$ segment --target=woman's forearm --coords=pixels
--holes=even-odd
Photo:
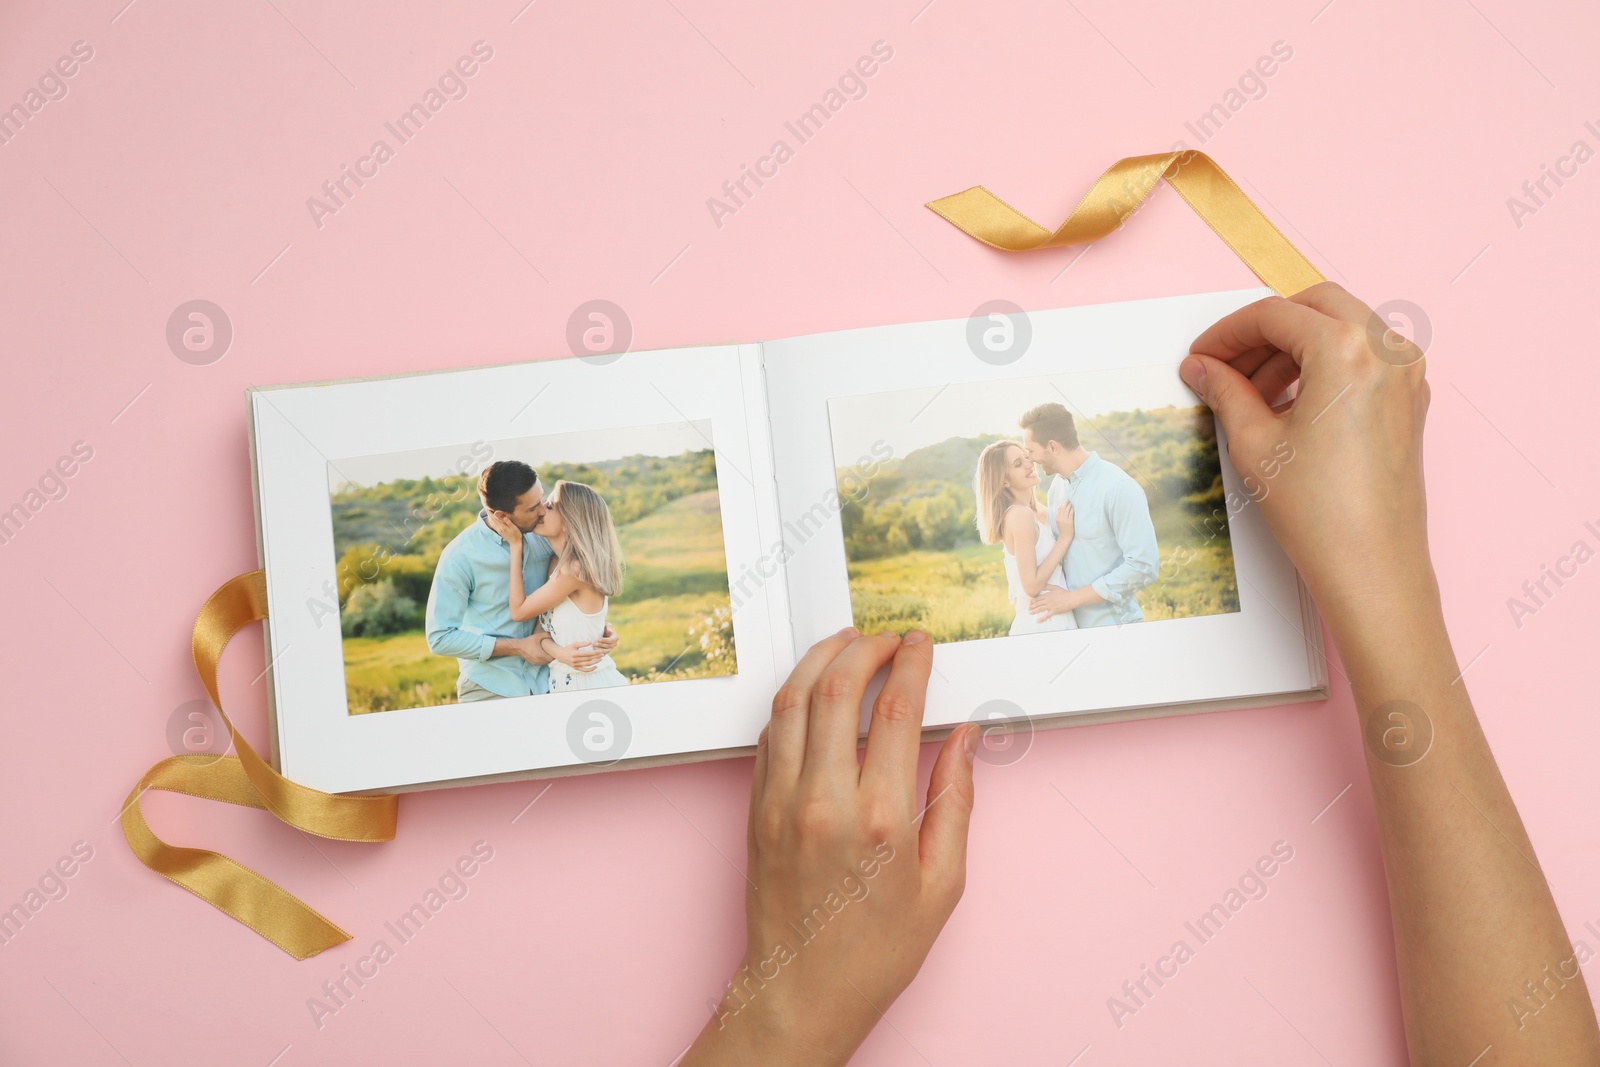
[[[1354,693],[1386,868],[1402,1004],[1412,1062],[1468,1064],[1490,1047],[1481,1063],[1600,1063],[1600,1042],[1587,989],[1538,860],[1476,717],[1446,632],[1432,572],[1393,587],[1392,600],[1346,605],[1330,602],[1327,618]]]
[[[1039,569],[1043,574],[1048,575],[1062,565],[1071,542],[1071,536],[1057,538]],[[1041,580],[1040,586],[1041,590],[1045,582]]]
[[[1266,471],[1286,444],[1294,462],[1278,465],[1272,493],[1259,502],[1268,525],[1310,586],[1341,655],[1358,713],[1388,883],[1402,1007],[1412,1064],[1600,1064],[1600,1041],[1587,991],[1547,883],[1476,717],[1445,627],[1428,548],[1422,434],[1431,395],[1423,350],[1392,330],[1375,331],[1380,314],[1335,284],[1321,282],[1287,298],[1263,299],[1226,316],[1195,339],[1179,373],[1218,416],[1236,471]],[[1296,380],[1299,386],[1289,405],[1269,406]]]
[[[533,594],[524,593],[523,569],[520,559],[513,556],[511,563],[509,590],[509,608],[512,618],[517,621],[526,621],[535,618],[559,603],[560,595],[554,595],[556,582],[549,580]]]
[[[1030,523],[1027,527],[1015,522],[1010,526],[1004,545],[1014,561],[1019,585],[1029,597],[1037,596],[1046,584],[1045,577],[1049,569],[1035,562],[1037,541],[1037,532],[1032,528],[1030,515]]]
[[[518,613],[526,597],[522,569],[521,553],[513,550],[510,559],[510,569],[508,587],[509,609],[514,619],[520,619]]]
[[[527,621],[553,609],[579,586],[571,577],[553,575],[532,594],[522,595],[520,575],[514,570],[511,593],[511,616],[518,621]]]
[[[1026,560],[1031,558],[1031,548],[1029,557],[1017,557],[1017,564],[1019,583],[1026,594],[1030,597],[1038,596],[1048,584],[1048,577],[1053,568],[1042,563],[1028,571],[1029,564]]]

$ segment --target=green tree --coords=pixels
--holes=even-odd
[[[422,625],[421,611],[416,601],[398,591],[392,581],[385,580],[371,584],[363,584],[352,592],[341,614],[341,632],[346,637],[375,636],[415,629]]]
[[[962,509],[950,492],[946,491],[918,502],[916,519],[920,532],[922,547],[941,550],[952,548],[962,533],[960,521]]]

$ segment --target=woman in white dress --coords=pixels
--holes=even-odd
[[[558,481],[545,503],[545,513],[532,530],[549,540],[552,550],[546,582],[531,594],[524,594],[521,552],[510,552],[510,582],[509,605],[512,617],[522,622],[541,616],[541,624],[558,646],[584,645],[604,635],[609,598],[622,588],[622,554],[615,526],[604,498],[590,486],[581,482]],[[630,684],[608,654],[592,669],[584,672],[558,661],[550,663],[550,692],[604,688]],[[490,512],[486,522],[515,545],[524,536],[514,525]]]
[[[990,444],[980,455],[975,476],[976,521],[983,544],[1002,544],[1009,599],[1016,610],[1009,635],[1076,629],[1076,622],[1070,612],[1038,621],[1029,609],[1030,600],[1050,584],[1068,588],[1061,565],[1074,533],[1073,505],[1067,500],[1057,510],[1057,524],[1061,532],[1059,539],[1050,532],[1045,508],[1037,499],[1036,488],[1041,481],[1023,445],[1014,441],[1001,441]]]

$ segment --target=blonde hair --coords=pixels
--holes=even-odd
[[[552,494],[565,530],[565,544],[557,560],[557,569],[575,564],[578,578],[609,598],[621,592],[623,581],[623,560],[619,539],[607,503],[593,487],[581,482],[558,481]]]
[[[1012,440],[1000,440],[988,445],[979,456],[974,477],[974,490],[976,499],[975,520],[982,543],[990,545],[1000,543],[1003,539],[1004,515],[1014,503],[1006,485],[1007,450],[1012,447],[1023,449],[1024,445]]]

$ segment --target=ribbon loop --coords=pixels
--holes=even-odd
[[[1164,154],[1129,157],[1115,163],[1102,174],[1067,219],[1053,232],[1026,217],[981,185],[931,202],[926,206],[969,235],[1001,251],[1023,251],[1088,244],[1114,231],[1134,212],[1163,178],[1265,284],[1286,297],[1326,279],[1251,201],[1215,162],[1199,151],[1178,151]]]
[[[286,779],[255,752],[224,711],[217,681],[217,667],[227,643],[246,624],[269,617],[264,572],[259,570],[236,576],[218,589],[200,610],[191,639],[196,670],[228,728],[236,755],[184,754],[163,759],[146,771],[130,794],[120,818],[124,836],[135,856],[144,864],[267,938],[297,959],[306,959],[352,936],[275,883],[247,867],[213,851],[169,845],[150,831],[139,804],[145,791],[157,789],[266,810],[290,826],[325,838],[353,841],[386,841],[394,838],[399,798],[393,795],[355,797],[322,792]]]

